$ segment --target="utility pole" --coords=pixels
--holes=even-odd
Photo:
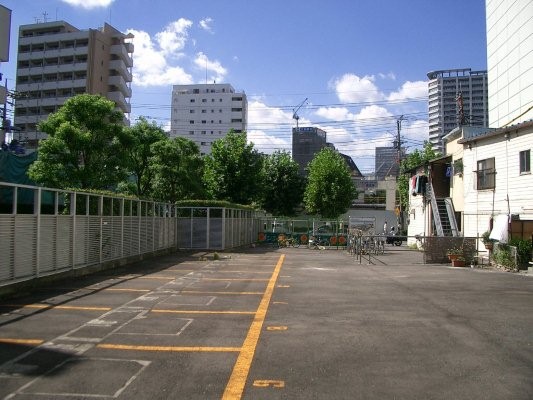
[[[7,98],[8,94],[7,85],[7,78],[5,81],[5,97],[3,106],[1,126],[2,131],[0,137],[0,143],[5,143],[6,138],[6,134],[8,130],[7,117]]]
[[[398,168],[398,178],[401,172],[402,150],[401,129],[401,124],[404,119],[403,114],[396,120],[397,126],[397,138],[395,142],[395,146],[397,150]],[[403,221],[401,192],[399,192],[399,202],[398,206],[395,211],[397,218],[397,222],[398,226],[401,226],[402,230],[404,229],[403,225]]]

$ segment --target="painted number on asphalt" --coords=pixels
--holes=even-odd
[[[266,329],[269,331],[284,331],[288,329],[287,326],[268,326]]]
[[[280,380],[256,380],[252,383],[254,387],[267,387],[282,388],[285,386],[285,382]]]

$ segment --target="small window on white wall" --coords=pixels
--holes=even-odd
[[[495,173],[496,175],[495,166],[495,157],[487,159],[477,161],[477,169],[475,172],[477,173],[476,186],[477,190],[495,189]]]
[[[530,150],[524,150],[526,151],[521,151],[519,154],[520,174],[530,173],[531,172],[531,168],[530,163],[531,165],[531,159]]]

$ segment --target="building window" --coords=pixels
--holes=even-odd
[[[519,154],[520,174],[530,173],[531,169],[530,165],[531,163],[531,159],[530,150],[524,150],[526,151],[521,151]]]
[[[194,124],[196,122],[194,120],[190,120],[189,122],[190,124]]]
[[[195,110],[191,109],[190,112],[191,114],[195,113]]]
[[[490,159],[481,160],[477,162],[477,172],[476,170],[477,178],[476,182],[477,186],[477,190],[491,189],[495,189],[495,173],[496,175],[495,166],[495,158],[488,158]]]

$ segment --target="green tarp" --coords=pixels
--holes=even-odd
[[[37,158],[37,152],[25,155],[16,155],[7,151],[0,151],[0,182],[5,182],[28,185],[36,185],[27,175],[27,171],[29,167]]]

